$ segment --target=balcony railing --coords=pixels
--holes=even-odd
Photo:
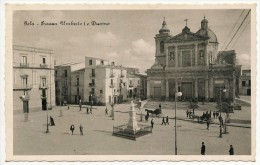
[[[46,64],[40,64],[40,67],[43,68],[47,68],[49,66]]]
[[[129,87],[133,87],[134,85],[133,84],[129,84]]]
[[[110,73],[110,78],[116,77],[115,76],[115,74],[114,73]]]
[[[124,78],[126,76],[122,74],[121,73],[120,78]]]
[[[110,83],[109,87],[112,88],[116,87],[115,86],[115,83]]]
[[[48,85],[44,84],[45,85],[41,84],[39,85],[39,89],[47,89],[48,87]]]
[[[29,67],[29,63],[20,63],[20,67]]]
[[[23,85],[13,84],[13,90],[17,91],[18,90],[31,90],[32,89],[32,85]]]
[[[90,73],[90,77],[95,77],[95,74],[94,73]]]
[[[89,83],[89,87],[95,87],[95,83]]]

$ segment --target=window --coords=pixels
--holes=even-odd
[[[22,62],[23,64],[27,64],[27,56],[22,56]]]
[[[92,65],[92,60],[89,60],[89,65]]]
[[[77,87],[77,95],[79,95],[79,87]]]
[[[77,85],[79,85],[79,78],[77,78]]]
[[[95,76],[95,69],[92,69],[92,76]]]
[[[130,85],[132,85],[132,80],[130,80]]]
[[[64,70],[64,76],[67,77],[67,70]]]
[[[204,58],[204,50],[200,50],[200,58]]]
[[[244,87],[246,85],[246,81],[242,81],[242,86]]]
[[[160,44],[160,53],[164,53],[164,41],[161,41]]]
[[[174,52],[170,52],[169,57],[170,55],[170,60],[174,60]]]
[[[251,84],[251,80],[248,80],[248,85],[250,88]]]
[[[182,52],[182,67],[187,67],[191,66],[191,51],[187,50],[183,51]]]
[[[67,79],[64,79],[64,85],[66,88],[67,84]]]
[[[92,83],[94,86],[95,83],[95,79],[92,79]]]
[[[42,57],[42,64],[45,64],[46,62],[45,56],[43,59]]]
[[[111,79],[111,85],[113,85],[113,79]]]
[[[42,86],[46,86],[47,82],[46,77],[42,77],[41,80],[41,84]]]
[[[22,78],[22,84],[23,86],[27,86],[28,80],[27,76],[23,77]]]
[[[138,84],[140,84],[140,80],[138,80]]]
[[[100,90],[100,94],[103,94],[103,90]]]
[[[95,94],[95,88],[91,88],[91,94]]]
[[[57,70],[55,70],[55,74],[57,77]]]
[[[104,65],[104,61],[101,61],[101,65]]]

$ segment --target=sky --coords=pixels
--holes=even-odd
[[[52,49],[54,51],[55,59],[58,64],[62,63],[77,62],[84,62],[84,56],[96,57],[116,62],[124,66],[140,68],[139,69],[142,74],[153,65],[155,60],[155,35],[159,33],[164,17],[170,30],[171,35],[176,35],[180,33],[185,26],[185,19],[188,19],[187,25],[193,33],[197,32],[200,27],[200,23],[204,16],[209,22],[209,27],[216,34],[219,44],[219,50],[224,50],[225,48],[245,17],[249,10],[237,9],[211,9],[207,10],[195,9],[197,10],[184,9],[178,10],[174,9],[172,10],[62,10],[47,10],[15,11],[13,15],[13,44],[32,47]],[[242,65],[242,69],[250,68],[251,50],[251,37],[251,12],[245,20],[237,34],[226,50],[236,50],[238,64]],[[86,26],[60,25],[60,21],[85,23]],[[98,23],[106,23],[109,25],[91,25],[92,20]],[[59,25],[41,25],[42,20],[46,23],[56,23]],[[33,23],[35,25],[25,25],[25,21]]]

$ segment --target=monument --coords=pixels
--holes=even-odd
[[[137,122],[136,117],[135,105],[133,101],[131,101],[131,105],[129,113],[129,118],[128,123],[123,125],[117,126],[113,126],[113,134],[114,136],[118,136],[134,140],[136,140],[136,138],[147,134],[152,133],[152,127],[150,126],[141,124]]]

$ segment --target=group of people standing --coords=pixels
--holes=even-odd
[[[206,147],[204,143],[205,142],[202,142],[201,151],[201,155],[205,155],[206,151]],[[234,155],[234,149],[232,145],[230,145],[229,151],[229,155]]]
[[[73,136],[74,129],[75,131],[75,126],[73,124],[70,126],[70,130]],[[80,135],[83,135],[83,127],[80,123],[79,129],[80,131]]]

